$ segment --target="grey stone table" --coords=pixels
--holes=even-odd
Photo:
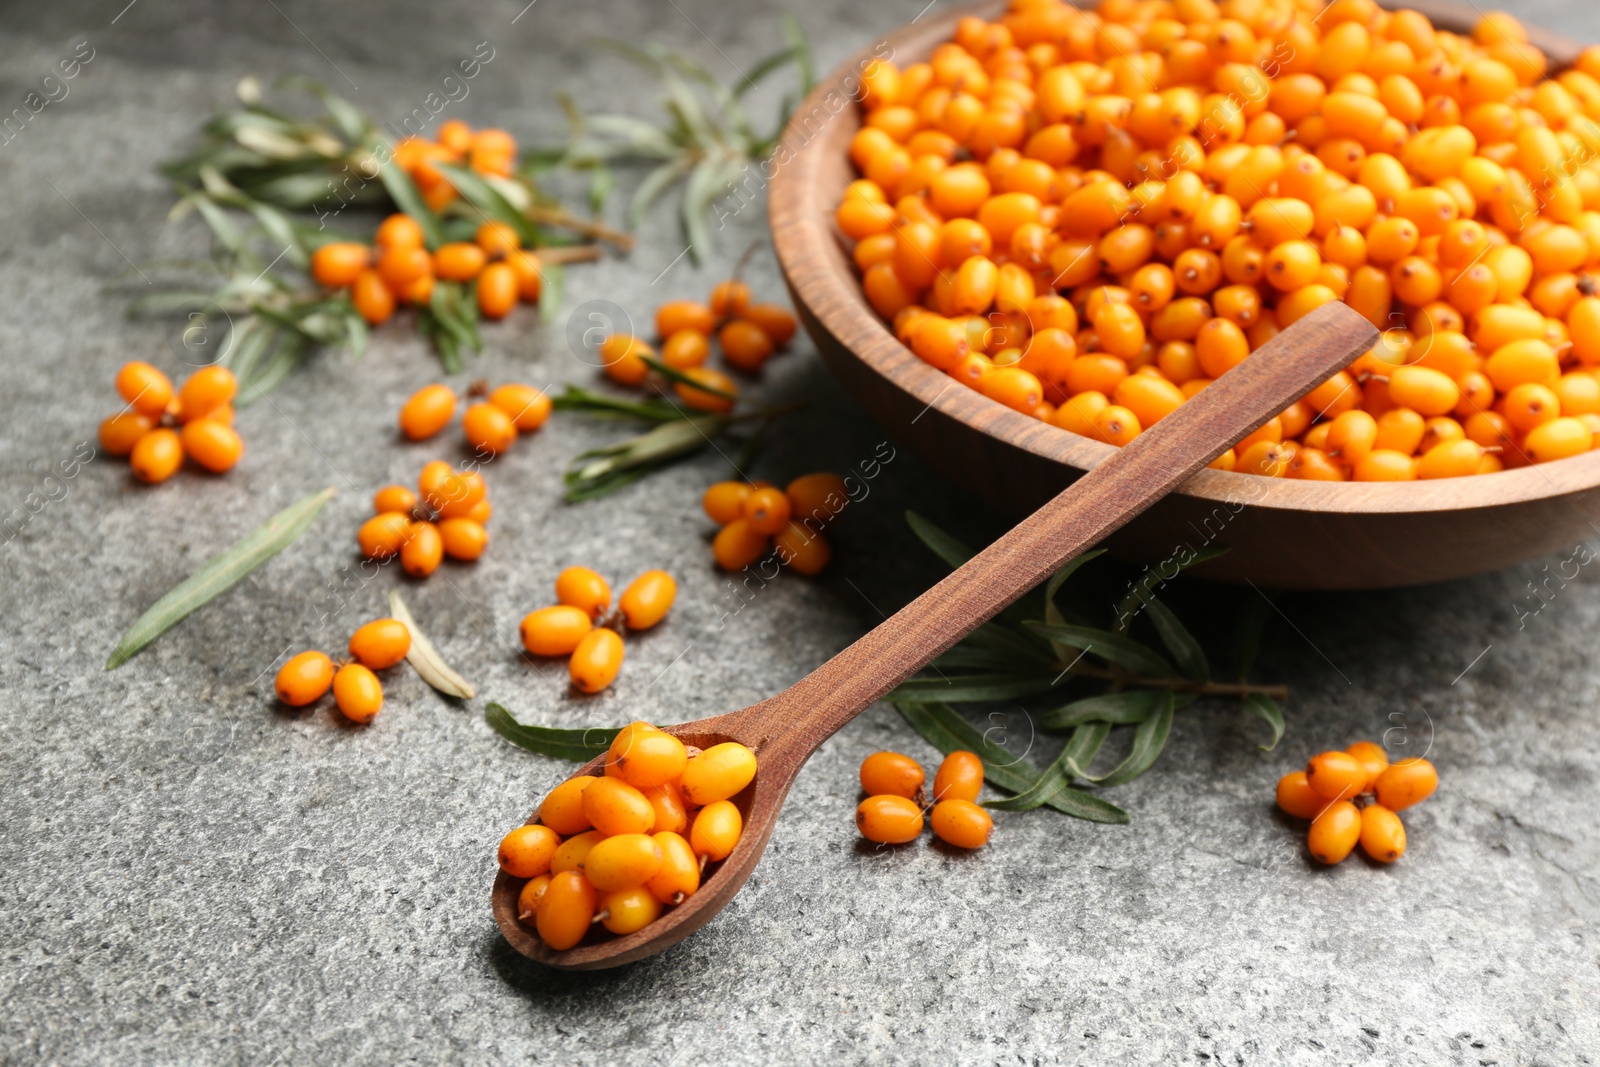
[[[400,444],[391,429],[397,404],[438,367],[409,329],[384,329],[363,361],[328,353],[238,420],[249,451],[225,479],[184,474],[155,489],[134,486],[122,462],[97,458],[50,482],[114,405],[111,375],[129,357],[177,368],[171,326],[123,317],[144,282],[130,266],[204,250],[199,230],[163,223],[171,196],[155,172],[244,73],[321,78],[379,116],[400,118],[482,41],[495,55],[453,114],[537,141],[561,134],[554,94],[645,113],[657,97],[640,75],[588,44],[617,31],[687,49],[724,74],[779,45],[778,4],[571,2],[207,4],[193,0],[5,5],[0,38],[0,103],[7,113],[84,41],[94,56],[58,98],[1,145],[0,511],[46,502],[0,551],[0,943],[0,1059],[19,1063],[850,1062],[1592,1063],[1599,1049],[1600,757],[1595,650],[1600,584],[1589,566],[1531,611],[1544,563],[1453,585],[1370,596],[1286,596],[1261,672],[1292,683],[1288,737],[1276,754],[1257,752],[1262,726],[1220,702],[1185,710],[1155,771],[1117,793],[1133,824],[1104,828],[1042,812],[1000,817],[992,847],[969,858],[922,846],[881,854],[858,848],[851,823],[858,760],[884,746],[933,755],[889,708],[875,708],[826,745],[800,778],[766,857],[732,907],[675,952],[616,973],[575,977],[545,972],[507,950],[487,911],[494,845],[565,768],[507,745],[483,723],[482,701],[450,707],[407,671],[394,674],[386,710],[370,730],[344,727],[330,709],[287,715],[272,702],[271,669],[285,651],[341,641],[382,607],[396,575],[346,582],[369,493],[455,444]],[[491,470],[495,543],[480,563],[401,585],[447,655],[527,721],[561,725],[687,719],[737,707],[788,685],[939,575],[900,517],[913,505],[975,540],[1003,529],[904,454],[891,461],[837,535],[837,566],[820,582],[784,577],[746,601],[712,570],[698,494],[728,466],[709,452],[614,497],[576,507],[559,503],[560,471],[575,452],[613,438],[614,429],[560,415]],[[1315,871],[1270,802],[1275,778],[1311,751],[1394,730],[1430,749],[1446,785],[1410,818],[1411,853],[1389,870],[1357,860]],[[619,684],[588,701],[518,655],[516,623],[574,562],[622,577],[658,565],[681,576],[681,598],[667,625],[633,643]],[[307,538],[112,674],[100,669],[118,633],[201,560],[295,498],[327,484],[340,492]],[[773,363],[761,389],[773,399],[808,401],[757,462],[757,477],[854,467],[883,439],[801,345]],[[644,316],[660,298],[703,294],[762,227],[753,209],[734,219],[706,269],[680,260],[677,229],[656,221],[631,258],[571,271],[571,302],[604,295]],[[523,312],[495,328],[469,375],[541,383],[590,380],[554,327]],[[799,5],[823,65],[916,14],[923,0]],[[1519,7],[1580,37],[1600,30],[1593,8],[1568,2]],[[780,294],[770,256],[752,272],[759,292]]]

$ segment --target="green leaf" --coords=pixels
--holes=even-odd
[[[1146,611],[1152,624],[1181,672],[1192,681],[1204,683],[1210,679],[1210,669],[1204,651],[1196,639],[1166,604],[1152,597],[1146,604]]]
[[[594,168],[588,191],[588,199],[591,212],[597,215],[601,213],[615,184],[613,172],[602,162]]]
[[[1047,692],[1054,686],[1052,675],[1046,674],[1019,677],[1014,672],[946,676],[919,676],[902,683],[885,698],[894,701],[965,703],[1007,701]]]
[[[707,223],[707,216],[716,193],[716,181],[719,171],[718,163],[708,157],[699,163],[689,172],[681,206],[681,220],[685,239],[688,244],[691,258],[697,264],[704,262],[711,249],[710,232]]]
[[[1046,584],[1044,600],[1045,622],[1052,624],[1066,624],[1070,621],[1063,613],[1056,602],[1056,596],[1067,580],[1081,567],[1104,553],[1106,549],[1095,549],[1080,554],[1069,561],[1053,575]],[[1070,662],[1072,658],[1070,648],[1062,643],[1050,645],[1062,663]]]
[[[464,199],[475,207],[488,219],[501,222],[513,228],[524,246],[533,247],[538,243],[540,234],[532,221],[507,200],[501,193],[470,168],[436,162],[435,167],[451,184]]]
[[[1164,697],[1155,713],[1144,720],[1137,728],[1128,754],[1115,768],[1103,776],[1097,777],[1084,773],[1084,764],[1073,764],[1074,768],[1081,777],[1107,788],[1127,783],[1138,777],[1150,768],[1163,750],[1170,734],[1175,706],[1171,691],[1165,691]]]
[[[675,183],[692,169],[693,161],[686,158],[660,164],[643,179],[633,194],[627,214],[629,227],[637,227],[651,206]]]
[[[983,760],[986,779],[996,787],[1016,794],[1029,788],[1037,777],[1032,766],[994,742],[947,706],[938,703],[896,702],[896,706],[909,725],[939,750],[947,754],[959,750],[973,751]],[[1101,823],[1127,823],[1130,819],[1124,810],[1099,798],[1064,787],[1044,804],[1065,814]]]
[[[106,663],[106,670],[117,668],[150,642],[192,612],[229,588],[296,540],[317,516],[335,491],[331,487],[305,497],[279,512],[249,535],[210,559],[196,572],[160,599],[126,631]]]
[[[659,422],[679,420],[689,417],[685,410],[667,401],[654,398],[634,400],[611,397],[569,384],[564,392],[553,400],[554,410],[578,411],[599,418],[631,418]]]
[[[1254,666],[1267,620],[1274,610],[1274,603],[1264,594],[1247,600],[1236,622],[1233,645],[1233,656],[1237,680],[1242,682],[1247,680]]]
[[[1271,727],[1272,737],[1268,744],[1257,746],[1263,751],[1272,751],[1285,733],[1285,723],[1281,709],[1275,700],[1263,693],[1251,693],[1244,698],[1244,704],[1247,711],[1263,720]]]
[[[1143,603],[1153,596],[1154,590],[1175,578],[1184,570],[1225,554],[1229,549],[1224,546],[1210,546],[1194,552],[1186,559],[1170,557],[1155,569],[1146,569],[1115,608],[1115,628],[1118,633],[1126,632],[1142,609]],[[1171,569],[1170,574],[1165,571],[1170,563]]]
[[[657,359],[641,355],[641,360],[652,369],[674,384],[683,384],[699,391],[730,401],[737,401],[737,394],[724,391],[703,383],[681,371],[671,367]]]
[[[508,741],[522,748],[539,754],[576,762],[585,762],[606,751],[621,728],[560,729],[525,725],[518,722],[506,708],[496,702],[489,702],[484,710],[487,724]]]
[[[1086,626],[1068,625],[1053,625],[1031,621],[1028,626],[1050,640],[1084,651],[1109,663],[1144,677],[1165,678],[1173,675],[1173,668],[1162,656],[1140,643],[1121,634]]]
[[[781,24],[800,75],[800,96],[809,94],[815,83],[815,71],[808,38],[798,20],[791,14],[784,14]]]
[[[1033,810],[1043,805],[1069,787],[1074,773],[1082,773],[1077,769],[1091,762],[1109,734],[1111,726],[1104,723],[1088,723],[1077,727],[1054,762],[1025,790],[1008,799],[986,802],[985,806],[999,810],[1014,811]]]
[[[971,549],[957,539],[946,533],[914,511],[906,511],[906,520],[915,535],[930,549],[953,568],[958,568],[975,554]]]
[[[796,61],[797,55],[792,45],[759,59],[744,71],[742,78],[732,91],[735,98],[741,98],[761,83],[765,78],[782,68]]]
[[[1169,689],[1136,689],[1104,693],[1078,700],[1043,714],[1036,720],[1040,730],[1061,731],[1071,729],[1088,722],[1103,722],[1116,725],[1144,723],[1172,696],[1174,708],[1186,706],[1195,700],[1193,693],[1174,696]]]
[[[435,212],[426,203],[410,176],[395,163],[391,157],[380,165],[379,176],[387,192],[399,210],[415,219],[423,230],[426,246],[431,250],[444,243],[440,221]]]
[[[553,322],[558,315],[564,300],[566,277],[566,268],[563,264],[545,263],[541,265],[542,281],[542,289],[539,304],[541,321],[545,323]]]

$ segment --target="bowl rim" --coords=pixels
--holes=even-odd
[[[882,36],[835,67],[796,108],[769,163],[768,210],[777,261],[798,303],[829,333],[880,376],[924,405],[1002,442],[1058,465],[1086,472],[1115,453],[1115,446],[1087,438],[1015,411],[976,392],[915,356],[866,302],[844,237],[833,222],[840,183],[829,180],[828,163],[843,164],[841,172],[854,177],[843,148],[860,125],[859,74],[877,60],[925,57],[936,43],[950,39],[959,19],[973,15],[992,17],[1007,6],[1006,0],[980,0],[916,19]],[[1599,448],[1581,456],[1483,475],[1403,482],[1321,482],[1203,469],[1175,492],[1217,504],[1320,513],[1425,513],[1504,506],[1563,496],[1600,487]],[[1479,16],[1473,7],[1448,0],[1418,0],[1402,5],[1427,15],[1438,27],[1466,31]],[[1582,47],[1567,38],[1530,26],[1530,42],[1550,56],[1553,71],[1572,62]]]

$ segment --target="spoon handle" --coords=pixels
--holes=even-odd
[[[804,754],[1081,552],[1098,543],[1279,412],[1373,346],[1378,335],[1371,323],[1342,303],[1333,302],[1313,311],[1090,471],[984,550],[761,709],[771,715],[772,747],[799,746]]]

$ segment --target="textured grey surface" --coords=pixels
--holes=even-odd
[[[45,481],[115,404],[110,379],[121,360],[140,356],[177,370],[169,326],[124,319],[139,263],[203,250],[198,230],[162,224],[170,198],[154,171],[242,74],[318,76],[379,115],[408,108],[480,40],[497,55],[454,114],[531,138],[560,131],[554,91],[634,111],[652,107],[651,87],[585,42],[617,30],[687,48],[721,71],[777,46],[776,4],[568,2],[447,4],[214,4],[117,0],[99,4],[5,4],[0,36],[0,100],[8,109],[82,39],[97,52],[70,90],[1,150],[0,511],[54,495],[0,554],[0,944],[0,1060],[22,1063],[580,1062],[1349,1063],[1592,1063],[1600,1046],[1596,934],[1600,749],[1594,657],[1600,586],[1587,568],[1534,617],[1519,613],[1541,564],[1450,586],[1373,596],[1289,596],[1260,673],[1292,683],[1288,737],[1277,754],[1257,753],[1260,726],[1220,703],[1183,712],[1157,769],[1117,794],[1135,822],[1107,829],[1041,812],[1000,817],[992,848],[963,858],[923,845],[880,855],[858,847],[850,823],[857,761],[880,746],[932,755],[890,710],[875,708],[828,744],[801,776],[765,859],[729,910],[674,952],[612,975],[546,974],[505,948],[487,910],[495,844],[564,768],[502,744],[482,721],[482,701],[451,708],[407,672],[392,673],[386,710],[370,730],[344,727],[330,709],[288,715],[271,701],[270,669],[284,650],[340,646],[355,624],[380,614],[396,575],[345,582],[370,490],[457,446],[400,444],[391,429],[397,404],[437,366],[405,328],[383,330],[364,363],[330,354],[238,420],[249,451],[233,474],[138,488],[114,459]],[[977,539],[1000,529],[905,455],[892,461],[839,531],[836,568],[821,582],[780,579],[743,608],[712,569],[697,494],[726,467],[709,454],[615,497],[573,508],[558,504],[559,469],[612,431],[563,416],[490,469],[494,545],[477,566],[450,566],[405,594],[451,660],[527,720],[560,725],[691,718],[742,705],[785,686],[938,576],[899,518],[912,505]],[[1393,730],[1432,751],[1446,785],[1409,819],[1411,852],[1390,870],[1359,861],[1315,871],[1270,803],[1274,779],[1310,751]],[[621,577],[658,565],[681,576],[681,600],[665,627],[631,644],[622,680],[601,698],[580,700],[517,656],[516,624],[571,562]],[[307,538],[113,674],[100,668],[118,632],[199,561],[302,493],[329,483],[341,491]],[[830,383],[806,343],[770,366],[766,395],[809,401],[751,473],[776,478],[864,461],[882,436]],[[670,225],[651,227],[633,258],[571,273],[571,302],[604,295],[643,316],[661,298],[702,294],[761,228],[753,210],[722,235],[712,268],[679,263],[651,288],[681,246]],[[487,330],[488,350],[470,373],[541,383],[589,380],[554,328],[525,313]],[[827,0],[800,11],[824,65],[916,12],[922,0],[866,5]],[[1600,29],[1591,10],[1569,2],[1522,9],[1577,35]],[[1224,618],[1236,595],[1199,591],[1190,607]],[[759,292],[779,295],[770,257],[754,270]]]

